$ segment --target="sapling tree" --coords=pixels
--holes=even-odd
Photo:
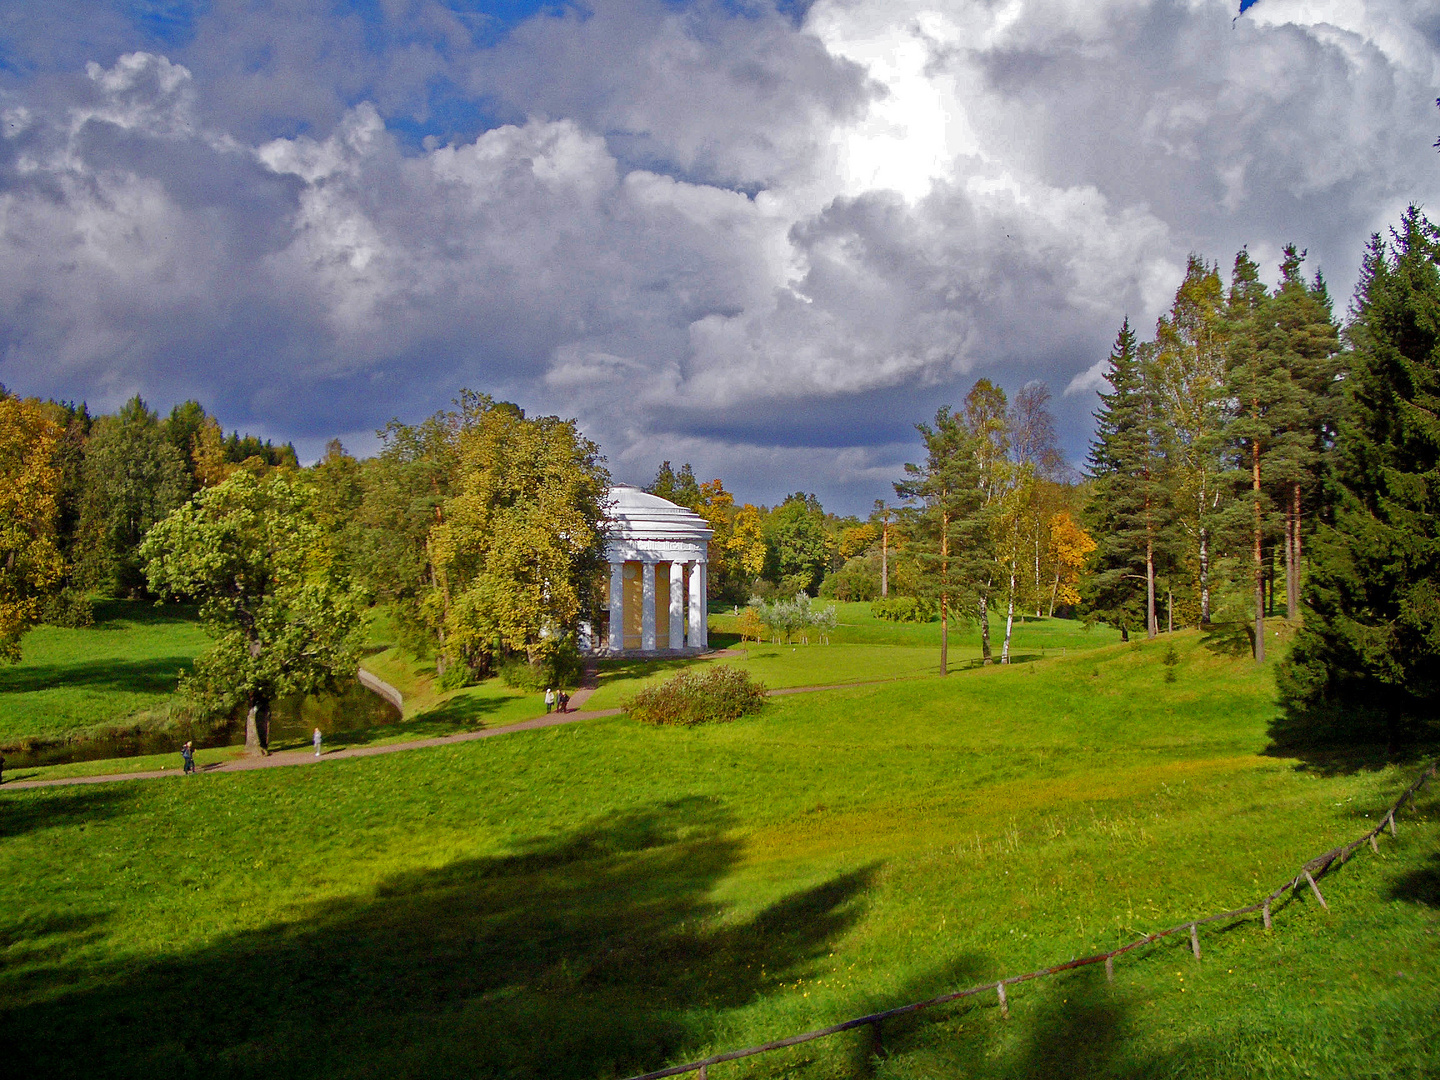
[[[161,597],[195,599],[214,644],[200,657],[182,687],[203,713],[221,715],[243,705],[246,709],[246,748],[249,753],[268,753],[270,708],[277,697],[336,688],[354,676],[358,662],[362,614],[361,598],[326,544],[326,533],[315,520],[306,490],[278,474],[262,479],[240,470],[218,485],[203,490],[152,528],[140,548],[150,589]]]

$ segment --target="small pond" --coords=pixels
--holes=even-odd
[[[399,721],[402,714],[392,703],[356,683],[345,693],[290,697],[278,700],[272,708],[270,742],[273,749],[289,743],[309,743],[313,730],[318,727],[328,742],[333,736],[367,730]],[[31,749],[16,748],[5,753],[7,769],[169,753],[177,753],[186,736],[177,731],[117,733],[107,737],[37,746]],[[216,747],[244,744],[244,713],[207,737],[195,739],[197,747]]]

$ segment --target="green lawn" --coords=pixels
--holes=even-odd
[[[760,716],[705,729],[646,728],[622,717],[436,749],[301,768],[0,795],[0,1045],[16,1075],[104,1075],[613,1077],[775,1037],[1122,942],[1197,914],[1241,905],[1291,875],[1299,862],[1363,831],[1417,770],[1413,764],[1347,769],[1267,755],[1271,675],[1179,634],[1174,682],[1161,661],[1170,642],[1110,647],[1004,668],[771,700]],[[1013,990],[1009,1022],[986,1000],[937,1010],[886,1027],[887,1060],[872,1063],[859,1034],[712,1069],[711,1077],[1434,1076],[1440,1067],[1440,801],[1432,789],[1399,821],[1401,835],[1321,881],[1330,911],[1298,895],[1267,934],[1256,922],[1202,931],[1202,960],[1181,940],[1120,961],[1113,989],[1094,970]]]
[[[190,607],[157,607],[150,602],[113,600],[97,602],[95,626],[73,630],[42,625],[25,636],[21,664],[0,667],[0,746],[19,744],[26,739],[76,739],[145,720],[144,711],[160,708],[174,693],[180,673],[210,642]],[[390,643],[394,629],[383,609],[375,609],[371,630],[372,646],[362,665],[401,690],[406,705],[401,722],[339,732],[326,740],[327,749],[419,739],[508,724],[544,713],[543,696],[510,689],[496,679],[457,691],[441,692],[434,686],[434,663],[417,660]],[[9,768],[8,779],[43,779],[156,770],[178,764],[177,752],[20,769]],[[220,747],[196,751],[201,765],[242,756],[240,747]],[[274,750],[292,749],[308,743],[307,739],[276,740]]]
[[[0,747],[28,737],[63,738],[83,730],[121,724],[137,713],[162,705],[173,694],[180,673],[209,642],[190,608],[160,607],[142,601],[110,600],[95,604],[95,626],[81,630],[41,625],[23,637],[23,658],[18,665],[0,665]]]
[[[600,687],[587,705],[594,708],[621,707],[640,685],[667,677],[679,668],[698,663],[724,662],[744,669],[772,689],[936,676],[939,670],[939,624],[894,623],[874,618],[867,603],[836,604],[840,623],[825,646],[812,633],[809,644],[739,643],[734,632],[735,616],[715,613],[710,619],[713,646],[724,646],[742,655],[702,660],[604,660],[600,666]],[[1033,617],[1016,623],[1011,658],[1017,663],[1092,649],[1118,641],[1118,633],[1103,627],[1088,628],[1073,620]],[[982,655],[978,627],[961,625],[950,628],[949,664],[960,671],[979,662]],[[993,627],[993,654],[998,659],[1003,632],[1003,618]]]

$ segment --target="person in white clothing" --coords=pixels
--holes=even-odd
[[[555,702],[555,697],[553,688],[547,688],[544,699],[547,714],[552,712]]]
[[[317,758],[321,756],[322,738],[322,734],[318,726],[314,731],[313,736],[314,754]]]

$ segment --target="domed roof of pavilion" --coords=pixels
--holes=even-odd
[[[705,519],[691,510],[627,484],[615,484],[608,491],[607,533],[615,540],[708,540],[713,533]]]

